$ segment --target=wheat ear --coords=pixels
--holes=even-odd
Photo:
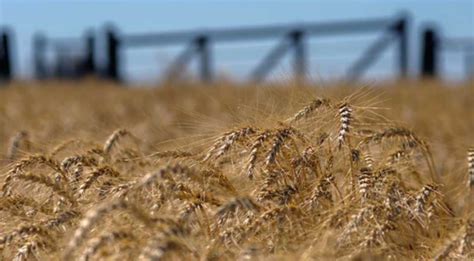
[[[360,193],[362,199],[362,203],[366,203],[368,199],[370,199],[372,194],[373,182],[373,174],[371,169],[365,167],[360,169],[360,173],[359,173],[358,177],[359,195]]]
[[[253,127],[246,127],[237,130],[231,131],[226,133],[216,140],[212,147],[210,148],[205,156],[202,161],[204,162],[208,160],[212,157],[216,159],[222,156],[236,143],[240,140],[249,136],[257,132]]]
[[[71,167],[79,164],[90,167],[93,166],[97,166],[98,164],[97,160],[92,156],[90,155],[76,155],[78,156],[73,156],[64,158],[60,165],[62,170],[65,172],[69,171]]]
[[[340,126],[337,138],[338,142],[338,146],[340,150],[341,146],[345,143],[351,127],[351,123],[353,118],[352,112],[353,112],[352,108],[346,103],[343,103],[339,108],[339,112],[338,110],[340,121]]]
[[[42,184],[43,185],[49,188],[58,195],[68,200],[71,204],[75,205],[76,201],[76,200],[72,194],[70,193],[68,189],[61,186],[56,182],[53,181],[49,178],[41,175],[23,174],[19,174],[14,178],[21,180],[28,181],[32,183]]]
[[[278,131],[275,135],[276,136],[273,141],[270,149],[267,155],[265,160],[265,164],[267,167],[275,163],[276,161],[277,156],[283,146],[288,139],[291,139],[291,136],[295,134],[295,132],[293,128],[283,128]]]
[[[104,144],[103,149],[106,155],[109,155],[112,150],[117,144],[120,139],[121,138],[127,135],[131,135],[131,134],[128,130],[124,129],[117,129],[109,136]]]
[[[295,122],[299,120],[307,117],[314,112],[320,108],[325,106],[329,106],[330,104],[329,100],[324,98],[316,98],[310,103],[304,107],[299,111],[292,117],[287,120],[287,121],[291,122]]]
[[[249,179],[253,179],[256,165],[257,158],[260,150],[264,145],[267,140],[271,135],[273,133],[269,130],[267,130],[258,135],[258,136],[254,141],[251,146],[250,150],[250,154],[248,160],[246,171],[247,176]]]
[[[45,228],[41,226],[36,224],[31,224],[33,225],[22,225],[11,232],[4,236],[0,237],[0,246],[1,246],[10,242],[14,240],[15,238],[20,237],[24,237],[30,235],[38,235],[46,237],[49,237],[48,230]]]
[[[14,194],[15,195],[11,195],[8,197],[1,197],[0,200],[0,211],[7,211],[5,210],[13,211],[17,209],[22,208],[26,206],[33,208],[35,211],[39,211],[45,214],[52,214],[53,212],[52,208],[45,204],[41,204],[32,198]]]
[[[217,220],[217,225],[221,225],[225,223],[227,219],[240,209],[243,210],[259,211],[260,210],[260,206],[256,203],[254,201],[251,197],[243,196],[245,197],[237,197],[231,200],[219,208],[216,214]]]
[[[95,208],[88,211],[85,216],[81,221],[72,238],[69,242],[64,252],[63,256],[63,260],[71,260],[72,255],[75,250],[79,248],[83,241],[87,236],[92,227],[106,214],[116,210],[128,210],[128,212],[136,218],[144,223],[145,225],[150,226],[152,223],[152,219],[146,215],[143,211],[136,206],[124,200],[119,199],[114,201],[105,203]]]
[[[61,174],[62,177],[67,183],[68,179],[67,177],[60,167],[59,163],[52,159],[46,157],[42,155],[36,155],[34,156],[30,156],[18,162],[13,167],[8,173],[4,180],[4,184],[2,186],[2,192],[6,195],[10,195],[10,185],[13,180],[18,174],[22,173],[25,169],[33,166],[37,164],[46,166],[50,168],[56,172]]]
[[[315,207],[320,205],[320,200],[323,199],[327,201],[332,202],[333,201],[332,194],[330,190],[330,187],[332,183],[335,179],[333,173],[327,173],[327,174],[321,177],[313,192],[310,197],[306,202],[307,205],[311,207]]]
[[[108,166],[104,166],[94,171],[84,182],[79,188],[79,192],[78,190],[79,195],[83,195],[88,188],[90,188],[93,183],[100,177],[106,175],[106,176],[117,177],[120,175],[119,172]]]

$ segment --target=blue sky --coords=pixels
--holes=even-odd
[[[418,45],[416,37],[424,23],[436,23],[446,37],[474,37],[474,1],[464,0],[416,0],[396,1],[392,0],[378,1],[361,0],[357,1],[200,1],[146,1],[142,0],[116,1],[66,0],[62,1],[32,0],[0,0],[0,24],[11,26],[16,31],[17,53],[17,62],[15,68],[20,75],[27,77],[31,72],[31,36],[39,30],[50,36],[61,37],[79,36],[88,28],[100,29],[104,23],[113,22],[124,33],[171,31],[171,30],[232,27],[236,26],[308,22],[392,16],[403,10],[410,12],[413,18],[411,50],[411,66],[417,62]],[[377,34],[363,38],[344,39],[338,43],[337,39],[311,39],[310,44],[312,77],[326,79],[338,76],[363,50]],[[239,44],[215,47],[216,66],[220,72],[242,78],[277,41],[272,42]],[[132,80],[155,80],[164,67],[179,52],[180,47],[175,48],[152,48],[145,50],[134,50],[126,51],[127,66],[124,73]],[[463,76],[463,57],[460,52],[443,55],[444,62],[443,71],[454,78]],[[390,76],[393,71],[393,52],[389,50],[371,72],[372,76]],[[274,74],[285,75],[291,71],[287,61],[283,61]],[[417,68],[410,68],[413,75]]]

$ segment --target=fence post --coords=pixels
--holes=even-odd
[[[467,80],[472,81],[474,80],[474,45],[470,45],[465,48],[465,68],[466,72]]]
[[[47,72],[45,58],[46,47],[47,43],[47,39],[44,35],[40,33],[36,33],[34,36],[33,41],[33,58],[34,72],[37,79],[45,79],[47,76]]]
[[[211,56],[208,36],[204,35],[200,35],[196,40],[197,48],[198,53],[200,57],[200,76],[202,81],[205,82],[211,82],[212,80]]]
[[[11,45],[11,36],[7,30],[5,30],[1,33],[0,38],[0,80],[4,80],[6,81],[10,80],[12,76]]]
[[[85,43],[86,53],[84,59],[84,70],[85,74],[91,74],[95,73],[96,68],[95,67],[95,63],[94,59],[95,55],[95,39],[94,34],[92,30],[91,30],[86,33],[85,38]]]
[[[398,21],[396,24],[395,29],[398,35],[399,43],[399,59],[398,63],[399,67],[399,74],[401,78],[406,78],[408,74],[408,21],[408,17],[407,15],[403,15]]]
[[[120,61],[119,50],[120,42],[116,32],[111,26],[106,32],[106,41],[107,57],[108,61],[106,67],[105,73],[108,78],[116,81],[120,81],[119,67]]]
[[[421,75],[424,77],[436,77],[438,72],[438,60],[439,42],[439,38],[435,30],[431,28],[429,28],[424,31],[422,36],[421,67]]]
[[[306,70],[305,52],[304,39],[304,35],[303,31],[299,30],[294,30],[290,35],[291,40],[293,48],[294,48],[294,75],[296,82],[300,84],[305,82]]]

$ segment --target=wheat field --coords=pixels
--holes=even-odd
[[[14,83],[0,90],[0,181],[0,260],[335,260],[472,260],[474,256],[474,92],[473,83],[453,86],[437,82],[403,82],[357,86],[339,84],[335,86],[234,86],[224,83],[207,86],[181,85],[156,88],[124,88],[110,83],[88,80],[79,82]]]

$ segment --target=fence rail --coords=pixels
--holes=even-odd
[[[303,32],[309,35],[313,34],[322,35],[330,35],[346,33],[352,33],[371,32],[383,29],[393,24],[394,19],[390,18],[374,18],[369,20],[356,20],[329,22],[311,23],[272,25],[253,27],[245,27],[222,29],[207,29],[187,31],[154,33],[134,34],[124,35],[123,38],[124,43],[131,46],[166,45],[192,41],[198,37],[203,35],[216,41],[235,41],[253,39],[253,40],[270,39],[287,34],[296,30]]]
[[[406,77],[408,69],[408,36],[407,31],[408,15],[398,15],[393,17],[364,20],[339,21],[333,22],[267,26],[240,28],[218,29],[207,29],[191,31],[138,34],[120,34],[115,30],[109,29],[107,33],[107,54],[108,59],[106,71],[110,79],[121,80],[120,69],[123,62],[120,56],[122,50],[126,48],[138,48],[150,46],[159,46],[183,44],[188,45],[171,64],[168,74],[173,76],[183,68],[196,56],[199,60],[199,73],[202,81],[209,82],[213,80],[213,64],[212,45],[222,42],[234,42],[256,40],[281,39],[276,45],[250,73],[249,78],[253,81],[262,81],[282,58],[289,52],[293,51],[293,69],[295,80],[304,81],[308,70],[307,56],[309,56],[305,42],[308,37],[315,36],[319,37],[380,32],[382,33],[381,39],[375,42],[348,70],[347,76],[352,79],[357,79],[368,69],[388,46],[395,40],[399,41],[398,56],[399,77]]]

